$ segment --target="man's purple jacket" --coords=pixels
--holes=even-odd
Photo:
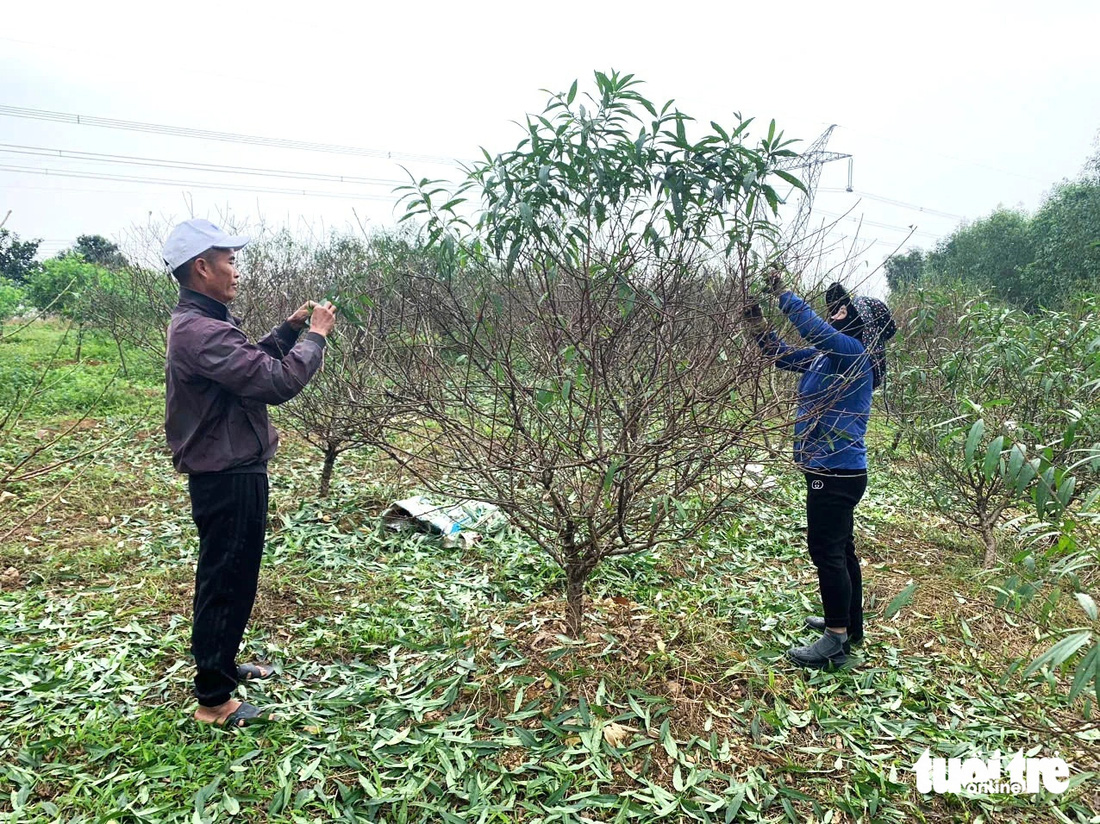
[[[275,454],[279,436],[269,420],[267,405],[284,403],[297,395],[321,366],[326,338],[310,331],[299,341],[299,332],[285,322],[253,345],[223,303],[183,287],[168,330],[165,430],[176,470],[185,474],[266,472],[267,461]]]

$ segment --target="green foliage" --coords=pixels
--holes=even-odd
[[[19,236],[7,229],[0,228],[0,278],[4,278],[19,284],[25,284],[42,266],[35,259],[40,241],[36,240],[20,240]]]
[[[110,278],[109,272],[74,255],[47,260],[39,272],[35,273],[28,283],[27,294],[34,305],[41,310],[81,321],[88,317],[88,305],[84,294],[102,279]]]
[[[981,291],[1024,310],[1069,309],[1081,296],[1100,293],[1100,171],[1100,163],[1093,157],[1080,179],[1055,186],[1034,216],[1010,209],[999,209],[989,216],[961,227],[939,243],[922,261],[919,251],[896,256],[887,260],[886,275],[892,291],[899,292],[916,281],[930,286],[960,284],[966,289]]]
[[[78,256],[88,263],[110,269],[121,269],[127,267],[129,263],[116,244],[99,235],[81,235],[71,248],[58,254],[57,258],[63,258],[73,255]]]
[[[979,299],[963,300],[950,293],[922,290],[914,293],[905,346],[899,351],[900,405],[916,459],[929,466],[920,476],[943,513],[984,538],[987,562],[993,560],[996,530],[1008,508],[1027,506],[1036,518],[1056,521],[1100,483],[1100,402],[1100,310],[1095,301],[1085,301],[1074,314],[1039,311],[1030,315]]]
[[[1100,176],[1095,179],[1058,185],[1033,218],[1030,225],[1031,242],[1034,249],[1034,259],[1025,274],[1041,306],[1066,307],[1083,295],[1100,293],[1100,218]]]
[[[901,360],[902,408],[919,480],[943,515],[960,527],[982,536],[986,567],[1007,560],[998,551],[1005,521],[1013,515],[1015,541],[1026,548],[1012,558],[1024,569],[996,587],[999,607],[1020,610],[1046,596],[1038,620],[1046,650],[1016,660],[1004,675],[1044,680],[1058,697],[1055,674],[1073,674],[1073,683],[1065,699],[1073,705],[1088,691],[1100,707],[1100,678],[1096,602],[1087,589],[1096,582],[1097,560],[1094,547],[1097,502],[1100,497],[1100,307],[1095,299],[1085,300],[1072,314],[1041,310],[1030,313],[944,292],[919,290],[909,295],[913,303]],[[1086,622],[1071,629],[1052,624],[1054,610],[1063,589],[1075,593],[1074,617]],[[1082,706],[1087,721],[1093,704],[1086,700]]]
[[[131,366],[127,377],[119,376],[118,348],[108,337],[94,332],[84,336],[81,362],[75,362],[77,330],[65,323],[54,320],[36,322],[0,340],[0,417],[27,404],[25,414],[31,416],[79,416],[93,408],[97,415],[135,412],[163,402],[163,364],[127,348],[127,358]]]
[[[944,284],[959,281],[971,290],[985,291],[1015,305],[1031,310],[1043,306],[1054,306],[1053,300],[1044,300],[1042,285],[1028,271],[1035,258],[1029,218],[1020,212],[1002,209],[955,232],[928,254],[925,265],[925,273],[930,282]]]
[[[1041,641],[1047,647],[1027,664],[1024,676],[1036,676],[1056,694],[1065,694],[1054,690],[1056,675],[1073,676],[1066,701],[1072,705],[1080,702],[1087,720],[1095,707],[1100,707],[1100,624],[1096,597],[1098,560],[1095,549],[1091,544],[1100,521],[1099,495],[1094,493],[1073,515],[1064,514],[1054,531],[1034,527],[1024,530],[1029,539],[1019,557],[1019,571],[993,589],[998,593],[997,607],[1022,612],[1040,603],[1037,622],[1042,632]],[[1057,609],[1070,593],[1072,603],[1064,610]],[[1095,460],[1100,463],[1100,450]]]
[[[918,249],[913,249],[906,253],[889,256],[885,262],[885,273],[888,285],[893,294],[900,294],[919,282],[924,262],[924,256],[922,251]]]
[[[926,819],[932,805],[949,803],[956,818],[995,814],[995,821],[1089,820],[1096,752],[1086,740],[1069,759],[1085,780],[1060,795],[935,799],[916,794],[910,769],[926,746],[945,755],[1053,747],[1041,732],[1063,710],[1045,690],[1000,687],[987,673],[1000,663],[993,645],[967,647],[953,613],[972,614],[952,596],[923,603],[916,621],[879,620],[862,653],[867,664],[843,674],[797,674],[776,660],[785,645],[804,639],[798,628],[813,587],[791,503],[799,478],[785,476],[783,493],[686,544],[607,563],[591,582],[601,629],[581,643],[563,643],[542,605],[561,575],[526,540],[512,533],[465,550],[444,550],[424,537],[389,535],[365,515],[365,505],[393,494],[367,455],[322,507],[309,499],[312,461],[290,437],[272,467],[272,521],[257,605],[242,654],[278,664],[278,679],[246,686],[247,700],[278,710],[283,721],[241,733],[199,727],[191,718],[188,603],[196,549],[193,526],[171,467],[155,437],[134,437],[102,449],[88,477],[65,497],[79,505],[37,527],[34,541],[0,545],[0,568],[18,567],[21,583],[0,593],[0,678],[6,700],[0,766],[13,816],[28,821],[129,819],[173,824],[255,817],[280,824],[344,820],[430,824],[466,821],[770,822],[823,820],[835,809],[858,821],[903,822]],[[885,531],[898,496],[879,489],[861,507],[865,522]],[[912,562],[942,590],[967,593],[966,584],[922,567],[931,555]]]
[[[753,343],[750,356],[737,327],[746,286],[758,266],[775,256],[777,182],[803,185],[776,166],[795,155],[773,121],[761,137],[750,139],[751,118],[700,128],[670,100],[659,107],[643,97],[634,75],[596,72],[594,92],[579,94],[577,83],[550,98],[541,115],[529,116],[517,148],[475,163],[456,193],[429,180],[407,186],[405,220],[423,220],[428,244],[440,260],[442,273],[414,271],[402,291],[419,317],[407,326],[397,361],[405,364],[398,395],[416,399],[417,426],[428,420],[452,458],[440,461],[434,436],[415,438],[434,454],[401,455],[406,465],[437,464],[421,482],[447,484],[461,495],[495,502],[567,571],[571,634],[581,631],[584,579],[607,557],[646,551],[656,544],[685,538],[718,509],[750,494],[737,486],[767,427],[750,408],[728,403],[762,368]],[[714,497],[705,502],[692,494],[705,485]]]
[[[779,162],[796,154],[773,122],[753,147],[746,142],[751,119],[738,118],[726,128],[713,121],[702,137],[691,138],[695,121],[669,101],[658,108],[639,93],[640,81],[630,74],[595,72],[596,92],[579,97],[576,81],[568,91],[552,95],[542,114],[526,118],[526,135],[514,149],[472,165],[466,183],[454,193],[428,179],[407,187],[407,219],[425,220],[430,242],[452,250],[461,235],[464,254],[477,256],[486,251],[511,270],[521,255],[558,264],[579,263],[593,247],[612,255],[661,255],[683,243],[706,239],[722,257],[751,247],[757,234],[774,239],[776,228],[768,216],[777,213],[779,197],[772,185],[775,177],[801,189],[801,181],[775,168]],[[463,235],[471,226],[458,210],[476,192],[479,208],[474,233]]]
[[[197,546],[180,479],[173,473],[156,417],[133,429],[143,396],[158,410],[162,375],[154,364],[124,387],[113,412],[52,449],[50,460],[68,461],[47,478],[15,483],[0,504],[0,536],[30,515],[31,525],[0,544],[0,686],[5,702],[0,747],[3,805],[18,820],[193,822],[256,817],[283,824],[320,820],[431,822],[483,820],[667,822],[822,821],[836,810],[856,821],[920,821],[944,803],[953,816],[1003,821],[1090,820],[1097,755],[1087,723],[1069,745],[1076,781],[1064,795],[933,799],[915,794],[909,770],[925,747],[946,755],[1056,747],[1068,699],[1085,714],[1096,705],[1097,617],[1083,531],[1066,526],[1042,579],[1063,590],[1066,609],[1049,609],[1035,653],[996,682],[1006,665],[1000,645],[970,633],[993,623],[997,639],[1026,644],[1035,637],[1023,597],[1000,604],[1023,614],[992,622],[987,603],[971,604],[973,569],[965,565],[954,578],[942,562],[951,550],[927,543],[932,519],[909,477],[884,464],[859,509],[871,622],[860,666],[844,673],[796,673],[781,661],[783,648],[805,640],[800,620],[816,598],[816,579],[804,555],[799,474],[777,470],[779,488],[765,491],[749,508],[725,512],[689,540],[607,561],[589,579],[591,634],[565,643],[555,605],[565,576],[530,540],[512,529],[470,547],[444,549],[427,537],[391,534],[372,515],[409,490],[368,453],[352,455],[324,505],[310,500],[318,472],[317,457],[290,435],[272,464],[272,513],[259,596],[243,655],[277,663],[279,679],[245,686],[242,697],[278,711],[283,721],[243,733],[200,727],[192,719],[187,615]],[[0,446],[0,465],[51,440],[79,382],[117,372],[112,341],[92,334],[82,364],[71,363],[71,340],[60,349],[41,407]],[[53,357],[67,326],[51,319],[0,343],[0,394],[16,368],[39,368]],[[997,427],[997,404],[986,402],[977,435],[970,420],[957,449],[982,473],[996,437],[1007,473],[1024,465]],[[560,414],[587,386],[576,371],[541,400],[546,414]],[[919,320],[946,333],[968,306],[955,313],[928,312]],[[998,316],[979,307],[959,331],[969,337]],[[356,263],[346,248],[326,251],[326,267]],[[705,508],[707,491],[678,501],[688,511]],[[385,254],[404,260],[406,248],[386,241]],[[1053,341],[1074,350],[1074,326]],[[627,295],[622,309],[639,312],[641,296]],[[997,368],[1017,369],[1019,352]],[[577,367],[575,350],[560,361]]]
[[[12,317],[26,305],[28,301],[25,290],[16,283],[0,277],[0,329],[2,329],[4,322]]]

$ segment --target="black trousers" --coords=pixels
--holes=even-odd
[[[807,491],[806,505],[808,529],[807,538],[809,552],[817,571],[826,627],[848,627],[848,635],[863,636],[862,577],[854,543],[854,510],[867,488],[867,475],[830,475],[806,473]]]
[[[194,691],[200,705],[212,707],[228,701],[237,684],[236,656],[255,601],[266,526],[269,488],[267,474],[219,474],[188,476],[193,518],[200,538],[194,597],[191,648],[197,667]]]

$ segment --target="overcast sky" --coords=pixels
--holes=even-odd
[[[643,78],[650,100],[675,99],[682,110],[702,121],[732,122],[732,112],[778,122],[788,135],[810,141],[835,122],[829,150],[853,154],[854,193],[847,193],[847,162],[824,167],[816,204],[818,221],[852,211],[835,235],[850,238],[860,217],[868,272],[916,230],[905,246],[929,247],[959,224],[1005,206],[1034,210],[1054,183],[1078,175],[1100,128],[1100,72],[1095,41],[1100,22],[1100,2],[746,3],[478,2],[314,3],[7,3],[0,28],[0,107],[355,147],[400,158],[302,151],[0,114],[0,220],[23,237],[44,238],[43,253],[52,254],[86,232],[117,238],[136,224],[222,214],[306,231],[355,225],[355,217],[377,228],[395,224],[393,186],[405,179],[402,164],[418,175],[453,177],[453,161],[511,148],[521,135],[513,121],[543,107],[546,89],[565,90],[576,77],[590,84],[593,70],[619,69]],[[360,177],[347,183],[140,165],[135,159]],[[114,159],[58,157],[55,151],[109,155]]]

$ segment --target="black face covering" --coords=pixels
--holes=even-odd
[[[830,325],[839,332],[862,341],[862,336],[864,325],[863,320],[853,304],[849,294],[842,284],[834,283],[826,290],[826,302],[829,319],[838,312],[841,307],[847,307],[847,317],[843,320],[837,321],[829,320]]]
[[[859,314],[852,305],[848,304],[848,313],[845,319],[837,321],[829,321],[831,326],[838,331],[844,334],[862,341],[864,325],[863,321]]]

